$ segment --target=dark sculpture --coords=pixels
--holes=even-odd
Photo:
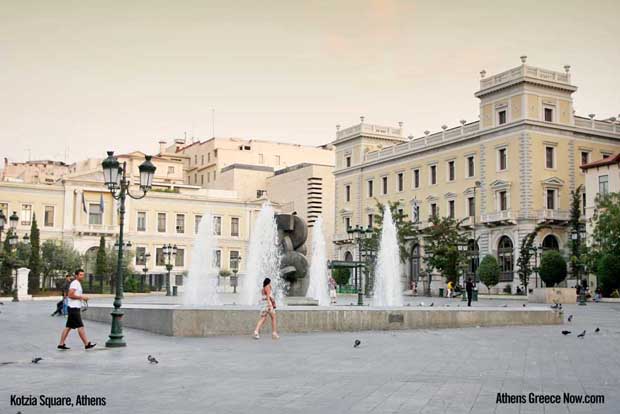
[[[308,268],[308,262],[306,258],[307,249],[305,245],[308,234],[306,223],[299,217],[293,214],[276,214],[276,221],[278,232],[278,238],[282,254],[280,270],[283,278],[288,282],[287,296],[305,296],[309,285]]]

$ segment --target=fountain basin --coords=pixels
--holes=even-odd
[[[277,311],[279,332],[285,333],[382,330],[424,329],[524,325],[555,325],[563,323],[563,315],[550,309],[542,308],[486,308],[482,307],[470,308],[429,308],[409,307],[387,308],[337,306],[333,307],[315,307],[296,306],[289,308],[284,308]],[[258,308],[235,306],[224,306],[192,308],[180,305],[148,305],[142,304],[123,307],[124,315],[121,321],[125,327],[134,328],[169,336],[179,336],[200,337],[234,335],[249,335],[253,330],[259,316]],[[111,323],[111,305],[91,305],[87,312],[83,313],[83,318],[93,321]]]

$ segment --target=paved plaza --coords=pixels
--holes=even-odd
[[[54,350],[65,319],[48,317],[54,304],[50,300],[18,303],[5,302],[0,308],[0,413],[13,413],[240,413],[565,413],[584,412],[617,413],[620,409],[620,303],[593,304],[565,306],[565,315],[574,314],[574,321],[563,326],[531,326],[347,333],[288,334],[277,341],[271,340],[267,330],[259,342],[246,337],[186,338],[161,336],[134,329],[125,329],[128,347],[123,349],[105,349],[104,344],[109,332],[109,325],[86,321],[89,338],[99,344],[94,351],[85,352],[74,333],[67,343],[73,349],[64,352]],[[106,398],[106,407],[79,408],[10,407],[10,394],[61,396],[87,395]],[[605,404],[496,404],[497,392],[512,394],[601,394],[605,396]],[[482,300],[475,305],[521,307],[524,302],[516,300]],[[171,298],[149,297],[127,298],[127,302],[162,303]],[[411,298],[412,304],[429,303],[429,298]],[[161,362],[156,365],[147,363],[149,353]],[[444,305],[448,300],[432,298],[436,306]],[[588,332],[583,340],[575,336],[585,328]],[[44,358],[37,365],[30,362],[35,356]],[[353,348],[355,338],[363,342],[357,350]],[[562,336],[561,329],[572,330],[572,335]],[[354,302],[353,297],[344,297],[340,303]],[[458,306],[461,301],[453,299],[450,306]],[[592,332],[600,326],[600,334]]]

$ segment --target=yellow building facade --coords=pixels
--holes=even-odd
[[[516,266],[521,240],[539,224],[549,225],[538,234],[536,244],[568,253],[568,225],[571,191],[584,184],[584,175],[578,166],[593,160],[607,156],[620,150],[620,125],[613,119],[596,121],[594,113],[585,118],[574,115],[572,94],[578,88],[571,83],[569,66],[560,72],[528,66],[523,56],[521,66],[487,78],[485,71],[481,72],[480,89],[474,95],[480,99],[480,120],[473,122],[460,121],[460,126],[449,128],[445,125],[436,133],[425,132],[423,137],[404,137],[402,123],[397,127],[384,127],[366,123],[362,116],[360,124],[342,130],[338,128],[334,145],[336,149],[335,241],[345,241],[347,226],[368,226],[378,212],[376,202],[398,201],[405,214],[421,228],[428,226],[430,215],[450,216],[463,221],[462,225],[470,236],[470,248],[473,257],[475,238],[480,259],[490,253],[498,258],[502,271],[497,290],[502,290],[509,284],[514,292],[519,283]],[[408,286],[413,282],[428,289],[428,280],[423,267],[424,244],[413,239],[409,246],[414,258],[402,267],[402,283]],[[357,257],[354,245],[338,243],[336,257],[345,260]],[[439,275],[432,275],[431,290],[443,287],[444,282]],[[471,259],[469,273],[474,274],[477,262]],[[530,288],[538,282],[537,277],[531,277]]]

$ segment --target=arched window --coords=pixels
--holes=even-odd
[[[344,260],[350,262],[354,261],[353,260],[353,256],[351,252],[347,251],[345,253]]]
[[[468,240],[467,250],[468,264],[467,277],[477,282],[476,278],[476,274],[479,264],[479,247],[477,242],[472,239]]]
[[[512,282],[514,278],[513,276],[514,260],[514,253],[513,244],[510,238],[506,236],[502,236],[499,241],[498,248],[498,260],[500,268],[500,282]]]
[[[543,250],[559,250],[559,245],[558,240],[555,235],[548,234],[543,240],[542,244]]]
[[[421,257],[420,256],[420,244],[415,244],[411,250],[410,273],[410,282],[418,282],[420,274]]]

